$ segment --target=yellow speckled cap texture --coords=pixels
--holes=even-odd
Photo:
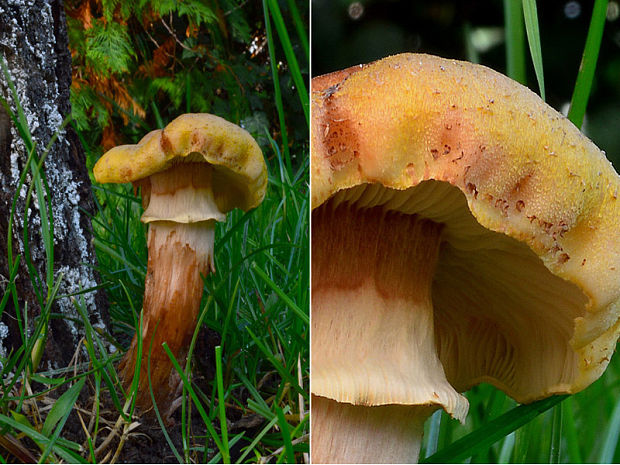
[[[96,180],[101,183],[124,183],[136,181],[170,168],[174,163],[182,162],[186,159],[194,162],[201,158],[213,166],[213,186],[214,196],[220,210],[224,212],[237,208],[248,210],[257,206],[264,198],[267,182],[267,172],[263,156],[259,146],[249,133],[240,127],[217,116],[209,114],[185,114],[176,118],[163,129],[151,131],[135,145],[122,145],[109,150],[98,160],[93,171]]]
[[[317,78],[312,83],[311,187],[313,208],[317,208],[338,191],[367,183],[379,183],[386,187],[402,191],[426,180],[444,181],[456,187],[464,194],[469,208],[478,222],[487,229],[507,235],[528,245],[551,273],[576,285],[588,299],[584,316],[575,319],[571,344],[578,355],[578,373],[569,385],[542,393],[575,392],[589,385],[602,374],[615,348],[620,329],[620,178],[602,152],[571,123],[528,89],[501,74],[482,66],[425,55],[403,54]]]

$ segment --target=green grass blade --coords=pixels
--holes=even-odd
[[[34,429],[27,426],[5,415],[0,413],[0,424],[9,426],[25,434],[34,441],[46,444],[50,442],[50,439]],[[79,451],[82,447],[78,444],[64,439],[56,441],[58,442],[53,448],[55,453],[69,463],[82,463],[83,459],[77,454],[65,448],[68,447],[74,450]]]
[[[598,461],[600,463],[613,463],[615,452],[618,446],[618,442],[620,438],[620,402],[615,405],[605,437]]]
[[[163,435],[175,457],[179,463],[184,463],[184,462],[168,432],[156,402],[155,396],[154,394],[151,376],[151,355],[155,332],[154,332],[150,342],[147,360],[147,374],[149,390],[153,405],[153,410],[155,414]],[[136,371],[139,371],[138,363],[136,363]],[[134,383],[136,378],[134,375]]]
[[[191,97],[192,99],[191,92],[191,75],[188,71],[185,76],[185,87],[186,93],[185,91],[186,109],[186,113],[191,113]]]
[[[247,327],[246,330],[255,343],[278,372],[283,379],[290,383],[291,387],[299,394],[303,395],[306,399],[310,395],[300,387],[295,377],[293,377],[289,371],[287,371],[280,361],[272,354],[264,343]]]
[[[219,450],[223,453],[224,446],[212,425],[211,421],[190,382],[166,343],[163,343],[162,346],[168,355],[175,369],[178,373],[183,383],[195,404],[207,429]]]
[[[254,213],[253,211],[249,211],[244,213],[241,218],[232,225],[229,229],[221,238],[216,241],[215,246],[216,250],[221,248],[223,244],[227,243],[234,234],[244,227],[244,226],[251,218]]]
[[[43,164],[56,140],[59,138],[60,134],[72,120],[72,116],[68,115],[54,133],[47,144],[43,155],[36,168],[37,174],[37,196],[39,204],[39,212],[41,220],[41,233],[44,245],[44,249],[46,254],[46,279],[48,291],[48,297],[53,286],[54,274],[54,221],[52,203],[52,198],[47,178],[41,174]],[[44,200],[47,196],[47,201]]]
[[[0,302],[0,318],[1,318],[9,298],[12,293],[10,288],[15,286],[15,281],[17,274],[19,270],[20,256],[17,256],[15,261],[12,266],[9,273],[9,278],[7,287]]]
[[[122,416],[125,421],[130,421],[131,417],[126,414],[123,409],[115,387],[119,385],[119,381],[115,371],[109,368],[115,358],[109,356],[107,351],[99,339],[93,337],[96,333],[88,318],[88,312],[84,301],[79,302],[73,298],[74,306],[81,318],[85,329],[86,347],[92,364],[95,371],[100,373],[109,389],[111,399],[117,410]],[[103,355],[104,360],[102,363],[96,356],[95,347],[99,347],[99,353]],[[140,350],[140,341],[137,348]],[[141,355],[139,351],[137,356]]]
[[[10,413],[13,419],[18,422],[25,427],[30,428],[34,428],[27,416],[14,410],[10,410]],[[42,451],[46,448],[44,443],[33,438],[31,438],[35,443]],[[36,458],[35,460],[32,462],[36,462]]]
[[[276,414],[278,419],[278,423],[283,440],[284,446],[284,452],[286,459],[286,463],[295,463],[295,457],[291,437],[289,425],[285,418],[284,413],[282,409],[276,406]]]
[[[295,0],[287,0],[287,4],[299,39],[302,45],[303,50],[306,61],[309,62],[310,57],[309,50],[309,46],[308,35],[307,31],[296,4]]]
[[[17,118],[11,111],[7,102],[2,98],[2,104],[14,122],[29,154],[22,175],[30,169],[32,176],[32,183],[29,189],[25,204],[25,209],[27,213],[33,189],[37,197],[41,226],[41,236],[46,256],[46,283],[47,289],[45,294],[49,297],[53,284],[53,220],[49,187],[45,178],[42,174],[42,166],[51,148],[64,128],[71,121],[71,116],[65,118],[48,143],[43,155],[39,161],[35,154],[35,145],[25,115],[19,101],[19,96],[10,76],[3,56],[0,64],[12,94],[17,111]],[[28,237],[27,214],[24,218],[24,247],[27,248]],[[29,252],[25,254],[25,258],[29,269],[34,268],[30,262]],[[23,182],[21,176],[16,194],[20,193]],[[30,274],[31,280],[37,275],[31,269]],[[12,259],[12,252],[9,251],[9,263]],[[39,287],[33,279],[33,288]],[[39,296],[42,290],[38,289]],[[43,305],[41,299],[39,305]]]
[[[570,397],[560,405],[563,409],[564,429],[566,437],[568,461],[573,464],[582,463],[582,456],[579,444],[577,430],[575,424],[573,402],[573,398]]]
[[[239,458],[236,463],[243,463],[246,456],[255,448],[258,443],[263,437],[266,434],[271,430],[278,421],[278,417],[274,417],[261,431],[254,439],[250,444]]]
[[[98,191],[108,195],[122,198],[136,204],[140,204],[142,202],[139,198],[132,195],[128,195],[121,192],[115,191],[99,185],[93,185],[92,187],[94,191]]]
[[[38,374],[35,374],[31,376],[31,380],[38,383],[47,384],[55,386],[63,384],[67,381],[65,377],[57,378],[51,378],[43,376]]]
[[[159,129],[163,129],[165,125],[162,118],[156,103],[157,102],[153,101],[151,103],[151,107],[156,120],[156,123]]]
[[[429,423],[429,430],[426,444],[425,455],[426,458],[431,456],[437,452],[437,447],[439,439],[439,435],[441,424],[441,408],[440,410],[435,411],[431,417]]]
[[[35,155],[35,147],[33,146],[29,153],[15,190],[15,191],[12,201],[7,230],[7,255],[9,268],[11,267],[14,259],[13,246],[13,226],[17,208],[18,199],[23,186],[26,180],[27,175],[33,162]],[[40,292],[40,286],[34,283],[38,280],[38,274],[33,275],[29,276],[29,277],[33,283],[33,289],[40,305],[44,306],[43,298]],[[27,208],[31,194],[31,190],[29,189],[29,194],[26,199],[26,206]],[[19,307],[16,294],[14,292],[15,308]],[[28,268],[30,266],[29,261],[25,259]],[[23,328],[20,326],[20,333],[23,334]],[[27,239],[23,246],[27,248]]]
[[[224,324],[222,328],[221,337],[221,346],[225,346],[226,339],[229,332],[230,322],[234,314],[234,310],[233,305],[235,303],[236,299],[235,299],[238,293],[239,285],[240,282],[238,278],[235,285],[233,289],[229,303],[228,307],[227,305],[226,315],[224,319]]]
[[[57,423],[57,426],[52,437],[48,443],[39,461],[41,463],[45,463],[50,453],[54,450],[54,446],[58,439],[63,428],[84,385],[86,381],[86,377],[84,376],[78,381],[66,392],[58,399],[44,423],[43,430],[49,429],[49,432]],[[54,410],[54,414],[54,415],[51,421],[48,424],[48,420]],[[55,412],[54,409],[58,406]],[[46,433],[42,431],[44,435]]]
[[[529,47],[540,91],[541,98],[545,101],[545,93],[543,65],[540,36],[538,21],[537,9],[535,0],[523,0],[523,10]]]
[[[525,40],[525,34],[522,4],[519,0],[504,0],[504,13],[505,31],[506,53],[506,65],[507,75],[511,78],[522,84],[526,85],[526,63]]]
[[[608,0],[595,0],[592,16],[584,50],[575,86],[573,92],[570,108],[568,114],[568,119],[580,128],[583,122],[588,101],[590,94],[602,39],[605,24]]]
[[[52,432],[54,428],[64,417],[67,411],[70,411],[75,403],[85,383],[86,378],[83,377],[57,399],[50,411],[40,432],[45,436],[49,436]]]
[[[41,310],[35,330],[27,345],[27,354],[29,354],[28,360],[26,360],[28,371],[28,375],[33,374],[40,361],[44,347],[51,311],[51,307],[56,298],[57,293],[62,281],[62,273],[52,289],[48,300],[42,310]]]
[[[514,448],[516,440],[516,435],[514,431],[506,436],[501,447],[498,459],[498,463],[502,464],[505,463],[510,463],[510,459],[513,453]]]
[[[265,272],[261,269],[258,266],[254,261],[251,266],[252,269],[286,304],[297,316],[299,316],[304,323],[309,324],[309,316],[287,296]]]
[[[228,439],[228,433],[225,406],[225,394],[223,384],[222,359],[222,347],[220,346],[215,347],[216,369],[216,378],[218,398],[218,414],[220,422],[220,426],[222,445],[221,451],[223,463],[230,463],[230,453]]]
[[[472,63],[480,63],[480,55],[477,49],[474,45],[472,29],[471,23],[466,22],[463,26],[463,40],[465,45],[466,55],[465,53],[466,60]]]
[[[561,463],[561,453],[562,431],[563,418],[562,417],[562,403],[553,407],[550,450],[549,457],[549,463],[554,464]]]
[[[306,86],[300,70],[299,65],[295,56],[285,23],[280,10],[277,0],[266,0],[277,31],[291,72],[291,75],[295,84],[308,127],[309,127],[309,98]]]
[[[281,132],[282,145],[287,166],[292,170],[288,139],[288,135],[285,117],[282,95],[281,91],[277,66],[277,60],[275,54],[275,46],[273,36],[273,31],[271,25],[269,10],[267,3],[268,0],[263,0],[263,5],[265,24],[265,28],[268,45],[270,60],[271,73],[274,86],[274,97],[278,115],[278,119]]]
[[[491,445],[530,421],[553,406],[564,400],[567,396],[555,396],[527,405],[522,405],[515,408],[488,423],[475,431],[456,441],[447,447],[430,457],[422,461],[422,463],[455,463],[464,460],[481,451],[488,449]]]
[[[94,238],[93,242],[96,248],[97,248],[114,258],[120,263],[123,263],[126,267],[130,269],[139,275],[143,276],[145,275],[144,270],[136,266],[130,262],[124,257],[115,250],[105,244],[98,238]]]
[[[206,301],[205,305],[200,313],[190,344],[186,360],[185,372],[190,374],[191,368],[191,364],[194,352],[200,329],[210,307],[213,302],[213,297],[209,296]],[[187,391],[184,385],[183,388],[183,393],[182,409],[181,413],[182,417],[182,438],[185,457],[187,463],[189,460],[189,431],[191,424],[188,424],[187,420],[188,416],[187,413]],[[222,346],[224,342],[224,338],[222,335]]]
[[[236,372],[237,375],[253,398],[255,403],[259,406],[258,410],[263,411],[267,413],[264,417],[270,420],[274,418],[272,413],[269,409],[269,407],[258,391],[253,383],[241,372]],[[253,399],[248,399],[248,405],[252,400]]]
[[[209,460],[209,463],[231,463],[223,461],[222,457],[221,452],[219,452]],[[233,447],[239,440],[243,438],[245,434],[243,432],[241,433],[240,433],[235,436],[230,440],[229,447]]]
[[[0,67],[1,67],[6,80],[9,86],[10,92],[13,97],[14,103],[17,111],[17,115],[14,114],[4,99],[2,99],[3,104],[8,113],[14,121],[18,131],[26,147],[26,149],[29,153],[34,147],[34,143],[31,136],[25,114],[19,100],[19,95],[11,77],[7,66],[3,56],[0,56]]]
[[[19,362],[15,370],[16,373],[22,373],[26,368],[31,371],[31,359],[35,346],[39,340],[43,327],[48,320],[51,305],[54,300],[54,296],[52,296],[44,308],[42,309],[40,317],[32,333],[25,336],[23,343],[18,349],[15,356],[19,356]],[[9,381],[2,383],[3,398],[9,395],[15,385],[20,378],[19,376],[12,376]],[[58,280],[52,293],[55,295],[61,282]],[[20,410],[24,399],[23,397],[19,399],[17,410]],[[16,359],[14,359],[6,365],[11,365],[11,370],[15,365]],[[28,306],[24,304],[24,314],[28,315]],[[25,321],[19,329],[29,327]],[[14,303],[15,307],[18,308],[17,303]],[[17,312],[18,317],[21,312]]]
[[[271,411],[269,406],[265,404],[264,400],[261,402],[257,402],[252,399],[248,399],[247,404],[249,409],[256,413],[260,415],[264,418],[270,421],[274,419],[277,420],[277,416]]]

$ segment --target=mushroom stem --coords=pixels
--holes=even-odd
[[[320,396],[312,396],[312,420],[313,424],[312,439],[312,463],[414,463],[418,459],[424,428],[424,423],[433,411],[434,407],[389,405],[373,407],[366,407],[337,402]]]
[[[213,256],[215,222],[225,219],[225,214],[220,211],[214,199],[211,180],[212,168],[205,163],[185,163],[174,165],[169,169],[153,175],[140,182],[145,211],[142,217],[143,222],[149,223],[148,244],[148,261],[143,308],[142,335],[142,355],[137,405],[146,410],[151,405],[147,368],[150,349],[150,361],[151,380],[156,401],[166,412],[175,394],[179,379],[168,356],[161,345],[166,342],[179,363],[183,363],[196,323],[203,291],[202,276],[214,271]],[[133,378],[137,356],[137,334],[120,366],[124,385],[128,386]]]
[[[172,401],[179,382],[179,377],[162,345],[165,341],[180,365],[183,365],[196,323],[203,291],[203,283],[201,275],[206,275],[211,268],[215,221],[205,221],[197,223],[176,223],[164,221],[157,221],[150,224],[148,236],[148,248],[149,252],[142,318],[142,331],[140,336],[142,343],[142,354],[140,370],[140,385],[136,398],[137,405],[144,409],[151,405],[147,367],[150,352],[150,372],[153,391],[157,404],[165,410]],[[138,333],[136,333],[120,367],[123,380],[127,386],[133,378],[137,356]]]
[[[395,434],[403,439],[408,436],[411,444],[393,453],[403,456],[389,456],[389,462],[416,462],[424,419],[438,405],[457,418],[464,419],[468,402],[454,390],[447,381],[436,351],[431,294],[432,282],[441,241],[442,225],[416,216],[386,211],[381,208],[358,209],[354,206],[345,204],[338,206],[326,204],[313,212],[313,229],[312,295],[313,301],[312,336],[312,394],[325,398],[313,406],[313,461],[324,460],[330,462],[378,462],[384,459],[384,448],[364,447],[368,455],[353,454],[352,447],[334,443],[336,438],[357,444],[382,443],[384,437]],[[368,422],[367,426],[359,427],[361,422]]]

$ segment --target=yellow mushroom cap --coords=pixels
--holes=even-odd
[[[240,208],[247,211],[257,206],[264,198],[267,182],[267,172],[263,156],[259,146],[249,133],[240,127],[217,116],[209,114],[185,114],[176,118],[163,129],[151,131],[135,145],[125,145],[114,147],[103,155],[96,164],[93,171],[96,180],[101,183],[121,183],[134,182],[170,168],[174,163],[203,161],[212,165],[213,169],[212,181],[215,200],[220,211],[227,212],[234,208]]]
[[[365,205],[391,207],[413,201],[408,197],[382,193],[374,185],[413,194],[416,188],[430,199],[433,189],[456,209],[462,205],[467,212],[446,224],[448,242],[453,226],[465,225],[469,236],[481,239],[454,245],[453,257],[468,256],[464,266],[453,261],[439,266],[433,294],[439,355],[451,384],[461,391],[480,381],[492,382],[520,402],[528,402],[553,394],[578,392],[598,378],[608,364],[620,334],[620,178],[602,152],[571,123],[525,87],[484,66],[425,55],[404,54],[312,79],[311,186],[313,210],[340,194],[340,202],[364,198]],[[546,284],[541,275],[548,273],[550,293],[532,308],[541,312],[546,307],[572,315],[560,330],[552,327],[556,316],[550,315],[539,324],[522,322],[518,311],[501,313],[503,303],[523,298],[523,305],[533,303]],[[554,330],[565,334],[565,349],[545,349],[543,342]],[[449,214],[425,201],[416,213],[440,221]],[[526,342],[514,342],[532,332],[543,351],[536,360]],[[551,359],[559,365],[537,380],[539,365]],[[461,282],[471,287],[450,298],[445,290]],[[494,269],[497,273],[475,282],[467,278]],[[477,337],[484,340],[493,352],[484,356]],[[485,296],[485,285],[495,286],[500,295]],[[499,236],[506,238],[498,246],[499,256],[491,255]],[[510,258],[522,243],[525,255]],[[477,314],[465,316],[470,302]],[[533,271],[518,271],[532,262]],[[500,312],[491,316],[487,309],[494,307]],[[448,191],[435,181],[456,189]],[[442,314],[451,321],[438,322]],[[511,269],[502,264],[505,256]],[[517,280],[508,282],[511,272]],[[529,379],[517,380],[524,373]]]

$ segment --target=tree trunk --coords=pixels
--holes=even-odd
[[[25,114],[39,156],[43,155],[46,146],[70,111],[71,59],[68,48],[65,14],[61,0],[0,0],[0,53],[4,58]],[[54,282],[61,280],[59,297],[97,286],[97,277],[93,267],[96,261],[91,239],[92,233],[88,212],[93,212],[90,181],[86,167],[84,153],[74,130],[68,126],[53,145],[44,163],[42,172],[48,182],[54,233],[53,264]],[[22,344],[15,312],[23,314],[27,307],[30,331],[41,309],[26,263],[29,256],[40,278],[44,297],[47,292],[45,275],[48,262],[41,233],[41,217],[38,203],[34,197],[28,212],[24,211],[27,188],[33,183],[30,169],[25,185],[20,192],[12,225],[13,257],[21,255],[18,277],[16,281],[19,308],[14,308],[12,297],[5,309],[0,324],[0,355],[4,356]],[[6,292],[9,275],[7,255],[7,239],[10,210],[21,173],[27,160],[26,146],[4,108],[0,107],[0,276],[0,291]],[[45,349],[41,369],[67,366],[84,331],[82,321],[69,297],[61,297],[54,302]],[[83,296],[91,323],[103,329],[107,322],[107,303],[101,291],[91,291]],[[16,105],[4,73],[0,71],[0,94],[8,102],[12,111],[16,113]],[[23,232],[24,217],[28,213],[28,251],[24,248]]]

